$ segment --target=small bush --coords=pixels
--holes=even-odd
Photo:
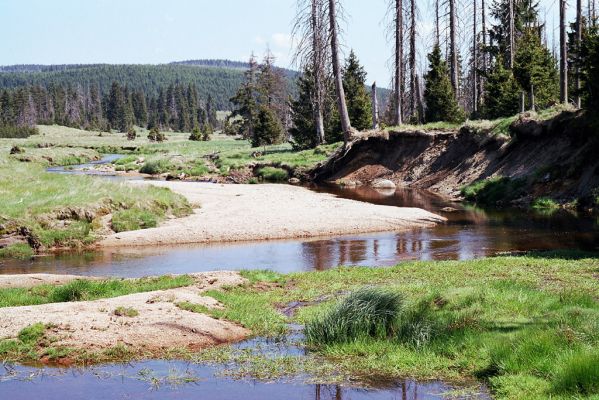
[[[113,214],[112,221],[112,228],[116,233],[122,232],[156,227],[158,223],[156,215],[149,211],[137,209],[130,209],[128,210],[118,211]]]
[[[306,325],[305,334],[308,343],[315,345],[351,342],[364,337],[370,337],[383,338],[388,336],[391,332],[393,324],[401,309],[401,298],[399,294],[384,290],[373,288],[365,288],[352,293],[331,309],[315,318]]]
[[[135,317],[139,315],[139,312],[135,309],[133,308],[120,306],[115,309],[113,313],[117,316],[126,317],[131,317],[129,318]]]
[[[289,176],[287,171],[281,168],[271,167],[262,167],[258,172],[258,176],[266,181],[275,182],[282,182],[287,180]]]
[[[590,395],[599,394],[599,351],[592,352],[578,352],[565,361],[562,367],[556,374],[552,381],[553,385],[552,389],[554,393],[576,393],[584,395]]]
[[[150,130],[150,131],[148,135],[148,139],[153,142],[162,142],[167,139],[166,138],[164,134],[156,127],[155,127]]]

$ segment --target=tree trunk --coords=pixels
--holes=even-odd
[[[582,46],[582,0],[577,0],[576,9],[576,34],[577,50],[576,75],[576,80],[575,84],[576,90],[576,107],[580,109],[582,105],[581,97],[580,93],[581,89],[581,81],[580,58],[580,54]]]
[[[509,0],[509,69],[513,69],[514,65],[515,53],[515,25],[514,4],[514,0]]]
[[[320,31],[320,19],[318,13],[318,4],[319,0],[311,0],[312,47],[314,80],[315,90],[313,102],[314,110],[314,122],[316,129],[317,139],[317,143],[321,144],[325,143],[324,123],[322,107],[323,81],[322,51],[322,47]]]
[[[535,98],[534,85],[531,84],[530,95],[530,110],[533,112],[537,111],[536,110],[536,102]]]
[[[409,57],[410,79],[410,114],[411,116],[415,115],[416,111],[416,103],[415,99],[416,89],[416,0],[410,0],[410,48]]]
[[[456,0],[449,0],[449,7],[450,29],[450,61],[451,83],[454,91],[454,95],[457,99],[459,85],[459,81],[458,74],[459,76],[458,61],[457,38],[457,27]]]
[[[435,27],[436,45],[440,44],[440,20],[439,5],[439,1],[441,0],[435,0]]]
[[[372,125],[373,129],[378,129],[379,127],[379,110],[377,93],[377,89],[376,82],[374,82],[372,86],[371,97],[372,95]]]
[[[482,69],[483,73],[480,77],[479,99],[483,97],[485,90],[485,83],[486,85],[485,77],[488,71],[487,54],[487,42],[486,19],[486,7],[485,0],[481,0],[481,19],[482,51]]]
[[[478,82],[479,77],[478,70],[478,56],[477,23],[477,0],[473,0],[473,43],[472,41],[473,48],[473,83],[472,81],[473,88],[472,92],[473,96],[473,104],[472,109],[475,116],[477,115],[478,111],[479,98],[478,97],[479,93]]]
[[[523,91],[521,92],[520,105],[520,113],[524,113],[525,111],[525,106],[526,108],[525,101],[525,92]]]
[[[395,77],[394,87],[395,109],[395,125],[400,125],[403,123],[402,114],[402,95],[403,73],[403,5],[402,0],[395,0]]]
[[[343,85],[341,69],[339,58],[339,50],[337,26],[336,4],[336,0],[329,0],[329,14],[331,53],[331,57],[335,84],[338,101],[338,108],[341,125],[344,137],[344,143],[347,144],[349,142],[351,134],[351,125],[348,112]]]
[[[424,110],[423,99],[421,93],[421,89],[420,84],[419,77],[420,76],[416,75],[416,95],[418,107],[418,123],[424,123]]]
[[[568,87],[567,64],[567,44],[566,21],[566,0],[560,0],[560,99],[562,103],[568,103]]]

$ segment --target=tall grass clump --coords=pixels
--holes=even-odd
[[[552,386],[553,392],[558,394],[565,393],[578,393],[586,396],[599,394],[599,351],[595,350],[594,352],[577,352],[565,361],[562,367],[556,374],[552,382]]]
[[[288,172],[284,169],[275,167],[264,167],[259,170],[258,174],[263,180],[273,182],[282,182],[287,180],[289,176]]]
[[[305,335],[308,343],[314,345],[321,345],[350,342],[365,337],[383,338],[389,336],[393,328],[394,323],[402,308],[402,299],[400,294],[378,288],[363,288],[350,294],[339,303],[327,311],[319,315],[305,325]]]

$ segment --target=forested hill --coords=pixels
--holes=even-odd
[[[243,80],[243,70],[242,66],[234,68],[229,66],[189,65],[179,63],[164,65],[55,65],[51,66],[31,65],[0,67],[0,89],[20,87],[30,85],[37,85],[48,87],[52,85],[61,86],[72,86],[81,85],[84,89],[96,84],[102,93],[108,93],[113,80],[132,90],[142,90],[146,95],[157,96],[160,90],[177,83],[186,85],[192,83],[197,86],[199,97],[205,99],[211,95],[217,108],[224,110],[230,108],[229,100],[234,94]]]
[[[39,85],[47,88],[52,85],[61,86],[72,86],[81,85],[84,89],[97,84],[102,95],[109,92],[112,82],[115,81],[131,90],[141,90],[148,96],[156,97],[160,90],[177,83],[185,85],[193,83],[197,86],[199,98],[206,99],[210,94],[218,110],[227,110],[231,108],[230,99],[243,81],[243,74],[249,63],[226,60],[188,60],[168,64],[152,65],[73,64],[57,65],[24,65],[0,66],[0,89],[8,89],[31,85]],[[296,92],[295,82],[299,72],[281,68],[288,80],[290,92],[293,96]],[[381,102],[385,102],[388,95],[388,91],[382,90],[379,94]]]

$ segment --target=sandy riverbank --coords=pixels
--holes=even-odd
[[[332,195],[314,192],[302,187],[286,185],[229,185],[182,182],[133,182],[130,184],[151,184],[168,188],[184,196],[193,204],[202,205],[188,217],[170,220],[156,228],[120,233],[108,236],[98,243],[103,247],[159,245],[285,239],[405,230],[416,227],[428,227],[443,222],[444,218],[421,209],[384,206],[338,198]]]
[[[15,338],[23,328],[36,323],[52,324],[47,336],[51,337],[53,346],[62,346],[70,348],[97,351],[119,345],[128,346],[141,353],[147,352],[154,353],[176,348],[185,348],[198,349],[224,343],[237,342],[248,336],[249,331],[238,325],[227,321],[214,319],[208,315],[186,311],[177,307],[176,303],[187,302],[211,308],[221,306],[214,298],[202,295],[205,291],[222,287],[240,285],[247,281],[235,272],[210,272],[206,273],[191,274],[195,282],[193,286],[134,294],[101,300],[46,304],[42,305],[0,308],[0,339]],[[132,308],[139,314],[132,317],[115,315],[115,310],[120,307]],[[68,282],[72,276],[47,275],[52,278],[51,282]],[[28,276],[6,276],[7,279],[22,279]],[[45,279],[38,284],[49,283],[50,279]],[[31,279],[38,280],[39,276],[35,275]]]

